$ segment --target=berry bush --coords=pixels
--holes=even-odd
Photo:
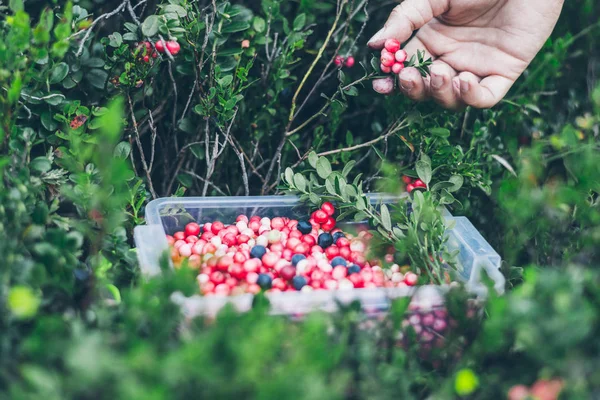
[[[382,25],[394,4],[365,0],[264,0],[251,2],[164,0],[9,1],[0,5],[0,309],[0,399],[275,398],[334,399],[591,399],[600,397],[600,156],[600,6],[592,0],[569,1],[551,38],[505,99],[493,109],[447,112],[430,103],[415,104],[398,95],[382,96],[372,89],[370,80],[384,76],[386,85],[397,85],[392,76],[409,64],[427,75],[431,60],[406,54],[393,40],[379,53],[367,49],[366,40]],[[324,280],[325,288],[364,284],[361,266],[347,263],[353,249],[349,239],[334,236],[337,221],[368,221],[372,255],[354,254],[361,263],[373,255],[391,268],[369,272],[385,283],[409,285],[452,282],[452,254],[446,251],[441,206],[470,219],[502,257],[507,293],[475,300],[457,281],[442,300],[398,299],[387,313],[370,319],[353,303],[334,313],[313,313],[300,320],[270,315],[264,290],[301,289],[310,284],[266,252],[259,259],[277,271],[255,271],[253,311],[241,314],[228,307],[215,318],[187,319],[170,295],[177,290],[187,295],[199,293],[199,260],[188,243],[179,243],[177,257],[190,257],[172,270],[166,253],[161,276],[150,279],[140,276],[132,235],[134,227],[144,223],[144,207],[151,199],[167,196],[233,196],[295,193],[316,212],[284,234],[301,235],[286,255],[295,266],[319,262],[292,257],[306,247],[320,246],[339,279]],[[363,194],[380,191],[397,194],[409,191],[409,201],[382,210],[370,207]],[[201,241],[200,225],[188,225],[185,234]],[[268,246],[280,245],[274,232]]]

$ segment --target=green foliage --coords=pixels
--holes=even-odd
[[[365,2],[341,2],[266,0],[259,2],[105,2],[11,2],[0,6],[0,362],[0,398],[258,398],[505,399],[510,386],[558,377],[565,382],[563,398],[596,398],[599,392],[600,278],[596,267],[600,262],[600,86],[597,82],[600,8],[592,1],[568,2],[554,34],[505,100],[493,109],[447,113],[430,104],[414,104],[398,96],[382,97],[369,90],[371,52],[363,44],[385,21],[391,8]],[[400,346],[397,339],[409,304],[399,299],[387,315],[367,320],[354,304],[335,314],[316,313],[301,321],[267,315],[262,307],[242,315],[227,309],[214,320],[185,318],[170,297],[176,290],[188,295],[198,292],[193,270],[165,270],[158,279],[139,279],[131,228],[144,222],[144,204],[156,196],[268,194],[289,188],[314,205],[333,199],[343,208],[341,219],[369,220],[377,236],[375,252],[394,246],[397,258],[429,274],[427,281],[444,282],[453,255],[444,253],[445,226],[439,205],[468,216],[503,257],[510,288],[505,296],[486,300],[482,320],[472,318],[467,294],[460,286],[450,290],[445,301],[454,326],[439,360],[424,358],[418,346]],[[422,179],[428,187],[389,207],[371,206],[364,194],[374,191],[402,193],[401,175]],[[181,47],[179,54],[153,53],[157,41],[177,40]],[[356,57],[355,68],[335,68],[335,55]],[[425,74],[429,61],[420,56],[413,60]]]

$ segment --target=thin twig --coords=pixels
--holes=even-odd
[[[149,108],[148,110],[149,116],[149,125],[152,133],[151,138],[151,156],[149,166],[149,170],[151,174],[152,171],[154,162],[155,154],[155,144],[157,135],[157,131],[155,126],[153,117],[152,112]]]
[[[219,193],[224,196],[228,195],[224,192],[213,183],[200,176],[193,172],[188,170],[183,170],[182,172],[190,175],[198,179],[206,184],[211,186],[212,187]]]
[[[89,27],[87,28],[86,33],[80,43],[80,45],[76,53],[76,57],[81,57],[85,43],[89,38],[96,24],[102,20],[107,19],[113,16],[122,11],[126,6],[129,1],[130,0],[126,0],[112,11],[107,13],[103,14],[93,21]],[[71,38],[77,36],[78,33],[71,35]]]
[[[135,117],[133,104],[130,96],[127,92],[127,96],[130,109],[133,126],[135,134],[135,140],[139,150],[143,168],[148,182],[149,189],[154,199],[158,197],[155,191],[153,186],[149,168],[146,162],[145,156],[140,139],[140,133],[139,135],[138,125]]]

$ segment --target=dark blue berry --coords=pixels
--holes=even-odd
[[[345,238],[345,234],[342,232],[338,232],[340,231],[333,233],[333,242],[336,243],[337,243],[338,239],[343,238]]]
[[[305,277],[301,276],[296,276],[292,279],[292,283],[293,287],[297,290],[301,290],[307,283],[307,281]]]
[[[313,228],[311,224],[307,221],[299,221],[297,225],[297,229],[303,234],[309,234],[312,230]]]
[[[250,254],[252,258],[262,258],[265,253],[266,253],[266,249],[265,247],[260,245],[256,245],[251,249]]]
[[[347,262],[343,257],[337,256],[332,259],[330,263],[332,267],[333,267],[341,265],[343,266],[347,266]]]
[[[272,279],[269,275],[262,273],[264,274],[259,274],[257,281],[257,283],[262,289],[266,290],[271,288],[272,284]]]
[[[353,264],[349,266],[348,265],[347,272],[348,270],[348,274],[359,273],[360,271],[360,267],[357,265]]]
[[[323,233],[319,235],[318,240],[317,242],[320,247],[324,249],[332,245],[333,243],[333,238],[331,234],[327,233]]]
[[[293,266],[295,266],[302,260],[307,259],[305,258],[307,257],[302,254],[296,254],[292,257],[291,261]]]

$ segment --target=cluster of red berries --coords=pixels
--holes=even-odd
[[[174,56],[179,53],[180,49],[180,45],[177,41],[173,40],[165,41],[163,45],[163,41],[159,40],[154,43],[154,48],[149,41],[146,41],[142,44],[146,47],[146,51],[142,58],[144,62],[149,63],[151,58],[156,58],[157,54],[156,52],[160,53],[164,53],[166,48],[170,54]],[[156,51],[154,51],[155,47]]]
[[[420,188],[427,189],[427,185],[420,179],[416,178],[412,178],[408,176],[403,176],[402,179],[405,184],[406,184],[406,188],[407,192],[411,192],[416,188]]]
[[[381,50],[380,63],[381,61],[380,68],[382,72],[388,74],[390,73],[399,74],[405,66],[404,64],[408,57],[406,50],[400,49],[400,42],[395,39],[387,39],[384,44],[384,48]]]
[[[353,56],[349,56],[345,58],[339,55],[337,55],[334,60],[334,64],[339,67],[340,67],[344,66],[348,68],[352,68],[355,64],[355,60]]]
[[[205,223],[202,227],[196,223],[187,224],[184,231],[176,232],[173,236],[167,235],[167,239],[172,248],[171,256],[175,266],[180,266],[185,259],[190,267],[199,269],[198,282],[203,295],[235,295],[245,293],[297,291],[328,290],[363,288],[415,286],[419,277],[406,266],[402,268],[395,263],[385,270],[378,260],[366,260],[367,244],[372,235],[366,230],[361,231],[355,236],[342,232],[336,225],[334,217],[335,207],[327,201],[320,209],[313,212],[309,220],[300,221],[283,217],[267,218],[267,217],[239,215],[234,225],[226,225],[219,221]]]
[[[523,385],[516,385],[511,388],[508,393],[508,400],[525,400],[529,399],[546,400],[557,400],[562,392],[565,383],[560,379],[555,378],[550,380],[542,379],[538,380],[530,387]]]

